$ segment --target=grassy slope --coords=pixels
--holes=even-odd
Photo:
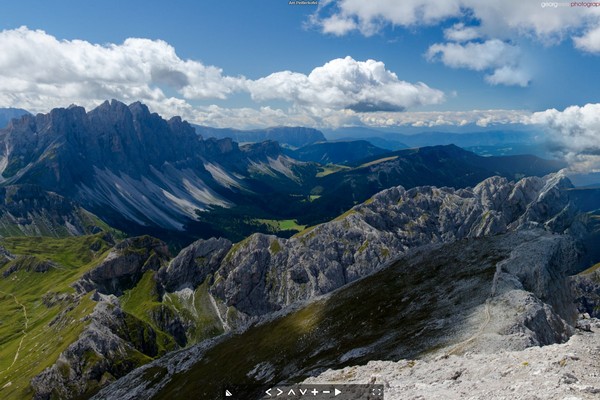
[[[96,303],[87,295],[78,301],[72,296],[48,307],[43,300],[59,294],[75,294],[70,285],[107,256],[110,247],[101,238],[102,234],[80,237],[58,238],[40,237],[22,237],[4,238],[0,242],[10,252],[19,256],[28,256],[29,264],[50,260],[57,266],[44,273],[21,269],[4,278],[1,274],[17,261],[12,261],[0,269],[0,399],[19,399],[30,398],[32,394],[29,384],[31,378],[56,362],[60,353],[76,340],[88,322],[82,319],[92,312]],[[155,271],[147,271],[134,288],[127,291],[120,299],[123,310],[132,316],[130,328],[136,330],[145,328],[136,320],[138,319],[152,326],[156,332],[159,356],[176,348],[175,340],[169,333],[161,331],[151,316],[151,311],[161,306],[179,315],[191,328],[188,334],[188,345],[223,333],[222,327],[210,301],[207,284],[198,287],[191,298],[182,297],[175,294],[167,294],[162,302],[154,277]],[[136,352],[132,355],[138,363],[148,362],[152,359]]]
[[[44,273],[22,270],[13,273],[6,278],[0,277],[0,397],[4,399],[23,399],[31,396],[29,385],[30,379],[55,362],[61,352],[79,336],[86,323],[81,319],[93,311],[94,303],[87,295],[79,301],[68,299],[48,307],[41,298],[48,293],[75,293],[69,285],[106,256],[108,246],[99,235],[59,239],[42,237],[24,238],[4,238],[0,243],[14,254],[25,255],[33,255],[41,261],[50,259],[58,266]],[[0,273],[11,267],[12,262],[0,269]],[[98,249],[95,253],[90,247]]]

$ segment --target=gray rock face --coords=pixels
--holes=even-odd
[[[572,206],[563,190],[572,186],[566,177],[557,174],[539,178],[535,177],[525,178],[516,183],[497,177],[488,178],[472,189],[419,187],[408,190],[396,187],[381,192],[365,203],[357,206],[336,220],[310,228],[290,239],[284,239],[262,234],[255,234],[232,247],[216,269],[210,292],[226,304],[249,316],[262,315],[331,291],[355,280],[370,274],[410,250],[428,244],[447,243],[464,238],[494,235],[526,228],[539,228],[560,233],[568,231],[576,219]],[[179,281],[189,282],[202,280],[187,276]],[[192,267],[186,269],[176,268],[188,274]]]
[[[126,239],[116,245],[100,264],[88,272],[77,282],[73,285],[78,292],[85,293],[95,290],[105,294],[121,294],[123,289],[139,281],[144,272],[151,270],[157,270],[167,262],[170,256],[167,245],[163,242],[148,235]]]
[[[535,399],[542,400],[573,399],[596,400],[600,393],[600,385],[594,371],[600,370],[600,360],[597,353],[600,345],[600,323],[596,319],[593,323],[593,332],[583,332],[572,337],[568,343],[529,348],[523,351],[512,351],[495,354],[471,354],[426,360],[372,361],[365,365],[325,371],[318,376],[309,378],[304,384],[312,385],[321,383],[350,384],[384,384],[385,398],[396,399],[460,400],[467,398],[474,399]]]
[[[0,128],[7,126],[12,119],[21,117],[23,115],[29,114],[29,112],[23,109],[13,108],[0,108]]]
[[[199,240],[182,250],[170,263],[159,270],[159,278],[165,289],[170,292],[179,290],[185,287],[195,287],[204,281],[208,275],[214,273],[233,244],[229,240],[221,238],[212,238],[207,240]]]
[[[89,324],[75,342],[70,345],[59,357],[56,363],[32,379],[31,386],[34,392],[33,398],[37,400],[46,400],[56,398],[66,399],[81,396],[122,376],[134,368],[142,365],[145,356],[153,357],[158,354],[155,331],[149,325],[122,312],[117,299],[111,296],[102,298],[95,307],[93,313],[84,318],[90,321]]]
[[[60,268],[60,266],[50,260],[46,260],[40,259],[34,256],[21,256],[14,258],[15,262],[9,267],[3,271],[2,276],[5,278],[9,277],[10,275],[19,270],[25,270],[29,272],[43,273],[48,271],[52,268]],[[10,256],[5,256],[6,263],[12,259],[8,257]]]
[[[575,293],[576,304],[580,313],[589,315],[594,318],[600,318],[600,270],[597,265],[587,270],[576,276],[572,277],[572,286]]]

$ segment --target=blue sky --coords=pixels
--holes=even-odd
[[[20,53],[3,61],[0,55],[0,75],[7,83],[0,90],[0,106],[20,106],[36,112],[76,102],[89,108],[110,96],[127,102],[140,99],[165,116],[180,114],[193,121],[209,125],[251,127],[278,124],[297,124],[327,127],[350,125],[391,126],[430,124],[437,118],[438,124],[481,123],[522,123],[534,112],[597,103],[600,81],[594,77],[600,66],[600,33],[595,32],[600,16],[597,8],[543,7],[539,1],[507,0],[503,3],[471,0],[424,0],[320,1],[320,6],[290,5],[285,0],[241,1],[234,0],[206,1],[25,1],[3,3],[0,10],[0,29],[5,37],[0,44],[9,55]],[[171,63],[162,62],[168,49],[158,48],[138,59],[125,56],[145,46],[144,42],[122,47],[128,37],[163,41],[177,54]],[[69,70],[63,61],[69,58],[107,64],[106,76],[84,63],[85,72]],[[329,85],[326,80],[344,70],[353,88]],[[316,68],[325,66],[334,59],[340,61],[323,69],[325,74],[315,81],[306,78]],[[385,74],[378,79],[372,76],[377,66],[364,64],[369,58],[384,66]],[[466,39],[452,40],[448,31],[461,33],[478,31]],[[119,72],[142,64],[149,68],[125,76]],[[116,46],[115,54],[105,55],[96,48]],[[51,46],[44,46],[49,37],[56,42]],[[47,65],[46,76],[36,76]],[[207,74],[203,68],[217,67]],[[281,72],[295,72],[291,78]],[[493,110],[486,114],[472,110]],[[170,84],[180,78],[181,84]]]

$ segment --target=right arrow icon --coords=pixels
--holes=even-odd
[[[335,390],[334,388],[334,396],[336,396],[342,393],[341,392],[341,391],[336,388]]]

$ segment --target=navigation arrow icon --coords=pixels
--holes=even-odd
[[[334,390],[334,396],[339,396],[337,395],[341,394],[341,391],[336,388]]]
[[[271,393],[272,389],[272,388],[269,389],[264,392],[270,397],[273,395]]]
[[[279,396],[285,392],[280,389],[278,387],[276,390],[278,391],[277,396]]]

